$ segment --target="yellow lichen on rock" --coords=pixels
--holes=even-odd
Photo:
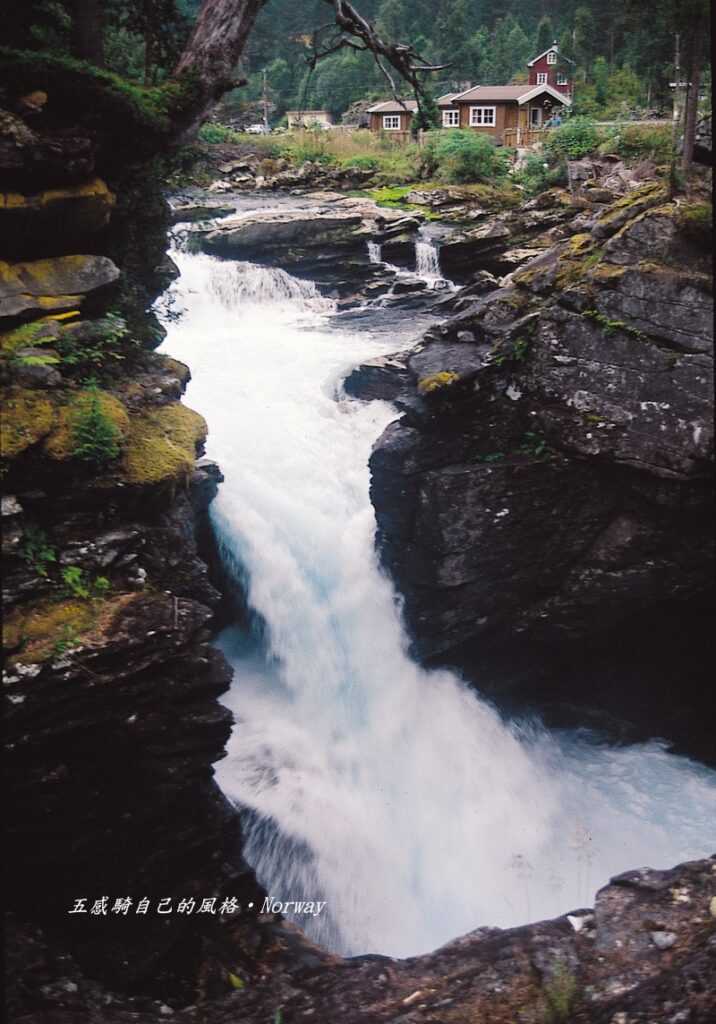
[[[198,446],[206,437],[207,427],[203,417],[180,403],[172,403],[132,417],[122,462],[122,470],[127,482],[135,484],[150,484],[165,481],[186,479],[193,468]]]
[[[80,305],[86,294],[114,283],[119,276],[119,270],[108,257],[92,255],[71,255],[45,259],[12,263],[0,260],[0,316],[15,317],[35,310],[52,312],[73,309]]]
[[[451,371],[442,371],[424,378],[420,380],[417,387],[420,394],[427,394],[448,386],[458,379],[458,374]]]
[[[3,396],[3,413],[0,425],[0,450],[3,458],[8,459],[14,458],[49,434],[53,427],[57,417],[56,402],[46,395],[41,394],[34,390],[14,387],[7,389]]]
[[[627,267],[604,263],[603,263],[589,271],[589,280],[598,283],[613,284],[620,279],[624,275],[628,268]]]

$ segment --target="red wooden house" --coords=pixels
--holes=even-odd
[[[528,62],[529,82],[530,86],[548,85],[572,99],[573,90],[573,78],[574,62],[559,53],[558,45],[555,41],[551,47],[535,58]]]

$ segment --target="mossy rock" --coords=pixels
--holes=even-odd
[[[587,233],[579,233],[574,235],[569,239],[567,247],[567,253],[571,256],[581,255],[587,252],[593,248],[594,244],[591,234]]]
[[[676,215],[679,225],[687,236],[702,247],[710,250],[713,240],[713,207],[711,203],[704,202],[680,204]]]
[[[594,237],[599,238],[605,238],[615,233],[637,215],[663,202],[667,195],[666,190],[661,182],[648,182],[630,192],[612,204],[597,220],[592,230]]]
[[[143,485],[175,480],[187,479],[193,468],[199,445],[205,440],[207,432],[206,422],[199,414],[179,403],[171,403],[132,417],[122,462],[122,471],[127,483]]]
[[[8,666],[17,665],[39,664],[59,656],[75,647],[95,645],[111,634],[117,616],[139,595],[126,593],[107,598],[84,600],[75,598],[59,599],[46,598],[34,604],[17,606],[3,621],[3,649],[13,652],[8,659]]]
[[[171,133],[173,112],[182,105],[190,86],[171,82],[158,87],[144,87],[88,63],[43,51],[22,51],[0,46],[0,83],[13,98],[40,89],[48,94],[47,114],[53,116],[71,115],[75,121],[103,132],[110,132],[119,140],[132,139],[132,149],[135,153],[146,145],[156,149]]]
[[[31,195],[25,195],[18,192],[0,192],[0,235],[3,253],[16,257],[27,257],[47,252],[47,239],[60,239],[63,247],[78,246],[86,238],[95,234],[108,224],[116,199],[102,178],[94,178],[82,184],[45,190]]]
[[[420,394],[425,395],[450,386],[459,379],[458,374],[450,371],[442,371],[421,379],[418,383],[417,387]]]
[[[44,444],[44,452],[54,460],[62,461],[72,458],[75,446],[74,429],[78,417],[86,406],[88,392],[80,392],[58,409],[57,424]],[[118,399],[106,392],[97,391],[99,410],[117,429],[123,442],[130,430],[130,421],[126,409]]]
[[[39,442],[50,433],[57,419],[57,396],[51,397],[34,390],[16,387],[7,389],[3,396],[3,413],[0,425],[0,449],[3,459],[12,459]]]
[[[591,282],[598,284],[613,285],[622,278],[628,268],[624,266],[613,265],[606,263],[602,263],[589,270],[588,277]]]
[[[167,374],[177,378],[184,388],[191,378],[191,372],[189,367],[185,363],[165,355],[161,354],[156,357],[160,362],[163,369]]]
[[[93,628],[96,617],[96,609],[91,602],[72,599],[61,601],[45,600],[35,605],[16,608],[7,616],[3,624],[3,647],[7,650],[14,650],[20,647],[20,651],[9,659],[9,664],[34,664],[42,662],[52,656],[61,644],[71,644]]]
[[[108,257],[94,255],[73,255],[15,263],[0,261],[0,318],[12,318],[47,312],[73,311],[82,302],[86,295],[113,284],[120,277],[120,271]]]
[[[21,326],[12,330],[0,333],[0,357],[12,358],[15,353],[23,348],[39,346],[55,342],[61,333],[61,327],[52,320],[42,319]]]

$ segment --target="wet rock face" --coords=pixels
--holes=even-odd
[[[230,684],[231,669],[210,642],[218,599],[197,541],[207,530],[207,510],[222,478],[217,465],[199,457],[207,430],[202,418],[179,402],[190,374],[186,365],[148,351],[145,310],[176,271],[165,253],[167,208],[143,167],[130,172],[103,156],[104,167],[122,181],[115,195],[102,180],[91,178],[95,150],[65,127],[64,140],[36,133],[15,116],[1,114],[0,177],[0,258],[0,301],[3,505],[4,692],[6,711],[6,851],[15,913],[63,934],[63,957],[71,951],[90,974],[128,989],[193,994],[199,971],[227,976],[221,952],[205,956],[213,926],[202,929],[191,917],[107,919],[84,931],[68,913],[76,899],[233,896],[249,899],[263,894],[242,859],[238,816],[215,785],[212,765],[223,756],[233,718],[217,700]],[[94,444],[104,438],[97,458],[85,459],[77,426],[89,413]]]
[[[582,1024],[708,1024],[716,1012],[716,991],[712,983],[716,959],[716,919],[714,912],[716,862],[712,857],[662,872],[644,868],[616,877],[597,893],[594,909],[581,908],[556,919],[507,930],[481,927],[431,953],[401,961],[379,956],[360,956],[342,961],[309,944],[296,930],[266,918],[255,929],[253,970],[240,967],[242,990],[208,999],[195,995],[196,1004],[186,1009],[171,996],[163,1003],[112,995],[82,974],[71,959],[58,960],[47,937],[36,930],[11,927],[11,958],[23,962],[23,984],[10,993],[10,1006],[26,1024],[41,1024],[49,1007],[56,1024],[82,1019],[117,1024],[129,1015],[142,1024],[164,1020],[172,1013],[176,1021],[204,1020],[207,1024],[262,1024],[279,1018],[288,1024],[307,1019],[354,1024],[410,1024],[473,1021],[477,1024],[542,1024],[550,1020]],[[234,923],[224,931],[241,959],[242,925]]]
[[[245,258],[251,255],[263,262],[271,260],[272,255],[283,263],[294,262],[316,250],[335,247],[339,250],[363,249],[370,238],[381,240],[406,231],[414,232],[419,225],[419,220],[413,217],[406,217],[399,211],[381,208],[369,200],[334,197],[327,202],[313,204],[309,208],[246,213],[225,220],[201,238],[201,246],[210,253]]]
[[[100,503],[78,483],[71,493],[54,492],[52,524],[46,530],[48,494],[27,491],[4,501],[3,514],[8,523],[4,573],[6,671],[6,852],[13,881],[12,905],[18,914],[57,926],[90,973],[116,979],[116,963],[125,961],[122,986],[180,991],[197,973],[202,932],[194,922],[174,917],[169,925],[155,918],[116,928],[113,920],[86,934],[66,915],[76,898],[110,896],[198,898],[220,893],[261,893],[241,857],[238,818],[214,784],[212,764],[223,756],[233,717],[217,700],[230,684],[232,671],[211,644],[211,620],[220,596],[210,582],[195,538],[221,477],[215,464],[200,459],[185,493],[156,483],[143,485],[124,505]],[[62,582],[73,578],[91,587],[98,579],[108,585],[86,598]]]
[[[2,248],[4,253],[20,259],[48,247],[48,239],[52,240],[50,247],[62,246],[65,252],[73,252],[89,238],[94,236],[108,225],[116,198],[101,178],[94,178],[82,184],[47,190],[28,196],[12,192],[0,193],[0,233],[3,237]]]
[[[677,621],[709,591],[712,553],[710,472],[713,456],[712,399],[712,300],[704,266],[704,251],[686,227],[701,216],[664,202],[657,185],[647,183],[600,215],[598,233],[580,231],[517,271],[495,291],[449,300],[460,312],[430,332],[393,374],[406,415],[387,429],[371,455],[372,495],[378,522],[380,551],[405,598],[405,613],[416,653],[425,660],[456,664],[484,686],[527,687],[528,696],[544,695],[544,679],[585,643],[607,651],[610,636],[627,636],[631,620],[647,631],[631,641],[657,649],[661,628],[647,628],[648,612]],[[693,720],[707,711],[709,689],[696,668]],[[641,263],[630,258],[648,236],[653,242]],[[363,366],[350,379],[370,381],[375,371]],[[709,746],[705,733],[697,743],[702,757]],[[661,722],[661,734],[670,735],[669,718]],[[572,684],[570,700],[580,699]],[[387,359],[380,375],[391,372]]]

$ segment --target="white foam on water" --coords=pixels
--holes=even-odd
[[[481,925],[511,926],[587,905],[611,874],[645,864],[658,868],[710,853],[716,845],[716,773],[651,743],[617,749],[574,734],[555,736],[537,728],[506,726],[493,709],[447,671],[424,671],[411,660],[392,585],[379,570],[374,550],[375,521],[369,498],[368,458],[374,441],[396,414],[387,403],[365,403],[335,396],[339,381],[357,363],[407,345],[409,337],[346,332],[312,284],[298,281],[282,271],[181,252],[173,253],[182,274],[171,290],[183,317],[169,321],[164,350],[190,364],[193,376],[186,398],[209,422],[208,454],[219,462],[226,477],[212,506],[213,522],[228,563],[246,567],[249,603],[266,625],[262,640],[230,627],[219,640],[236,672],[227,700],[237,723],[216,776],[225,793],[245,810],[246,854],[271,895],[281,900],[326,899],[326,912],[300,921],[312,937],[343,953],[377,952],[395,956],[418,954]]]

